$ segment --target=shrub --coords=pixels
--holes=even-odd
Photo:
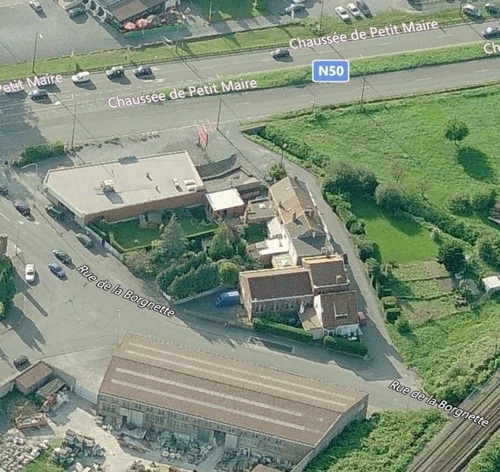
[[[367,355],[368,351],[365,345],[360,342],[354,341],[350,341],[346,339],[338,337],[326,336],[323,340],[324,346],[329,349],[337,351],[356,355],[363,356]]]
[[[360,259],[364,262],[370,258],[375,258],[376,254],[376,250],[375,245],[370,239],[363,235],[353,235],[353,240],[356,246]]]
[[[494,205],[495,205],[498,194],[496,188],[490,187],[486,187],[488,188],[483,188],[472,194],[470,201],[472,208],[477,212],[489,212]]]
[[[386,319],[389,323],[393,324],[397,321],[401,314],[401,310],[398,308],[389,308],[385,310],[386,318]]]
[[[411,326],[407,318],[403,317],[399,317],[395,322],[395,326],[397,330],[400,334],[408,334],[412,332]]]
[[[385,296],[381,299],[383,306],[384,309],[392,308],[395,308],[397,305],[397,298],[393,296]]]
[[[326,172],[326,177],[323,184],[323,190],[332,194],[341,193],[354,193],[369,196],[373,196],[378,183],[374,172],[370,169],[364,166],[354,166],[347,162],[335,162]]]
[[[309,343],[313,341],[313,334],[300,328],[297,328],[286,325],[268,321],[264,321],[258,318],[253,318],[253,324],[254,330],[258,332],[262,332],[290,338],[295,340]]]
[[[376,287],[377,291],[377,295],[379,298],[388,297],[393,295],[391,288],[384,284],[379,281],[378,280]]]
[[[17,159],[14,163],[15,166],[20,167],[33,163],[34,163],[53,157],[61,155],[64,153],[64,143],[61,141],[56,141],[56,142],[47,144],[31,146],[27,146],[23,152],[21,153],[21,157]]]
[[[362,219],[358,219],[352,223],[348,229],[353,234],[361,235],[365,235],[365,229],[366,221]]]
[[[500,236],[495,236],[491,235],[489,236],[485,236],[480,239],[477,244],[478,251],[480,256],[485,262],[498,269],[500,269]]]
[[[465,252],[460,242],[454,241],[443,243],[440,247],[439,246],[437,261],[442,264],[443,264],[447,271],[451,273],[458,273],[464,268],[465,264]]]
[[[431,239],[436,242],[438,242],[440,241],[442,237],[442,233],[440,229],[436,227],[434,227],[431,232]]]
[[[469,194],[464,192],[460,192],[449,197],[446,203],[446,206],[449,211],[457,215],[470,215],[473,210],[471,203],[471,198]]]
[[[400,186],[392,182],[384,182],[377,187],[375,193],[375,199],[378,206],[391,213],[394,213],[405,208],[405,196],[403,191]]]

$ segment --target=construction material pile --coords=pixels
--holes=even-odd
[[[55,449],[52,458],[53,461],[66,467],[74,464],[77,459],[85,457],[96,457],[100,458],[104,457],[105,449],[95,442],[94,438],[82,435],[79,434],[71,430],[67,430],[66,434],[61,446]]]
[[[22,430],[41,427],[48,425],[47,420],[44,414],[38,414],[40,415],[26,416],[21,416],[16,418],[15,422],[17,429]]]
[[[34,445],[28,444],[24,438],[20,436],[11,436],[13,437],[0,438],[0,469],[10,472],[18,472],[24,470],[26,466],[35,460],[44,451],[49,447],[48,441],[43,441]]]

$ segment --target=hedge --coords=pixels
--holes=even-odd
[[[393,296],[383,296],[381,299],[383,306],[384,309],[395,308],[396,308],[397,302],[397,298]]]
[[[61,141],[57,141],[52,143],[40,145],[31,146],[27,146],[23,152],[21,153],[21,157],[17,159],[14,163],[15,166],[20,167],[47,159],[64,154],[65,150],[65,144]]]
[[[282,324],[268,321],[264,321],[258,318],[254,318],[253,323],[253,327],[255,331],[260,332],[278,335],[290,338],[295,340],[309,343],[313,341],[313,333],[305,331],[301,328],[297,328]]]
[[[398,308],[389,308],[385,310],[386,320],[391,324],[395,323],[400,316],[402,311]]]
[[[350,341],[344,338],[327,336],[323,340],[324,346],[329,349],[337,351],[356,355],[363,356],[367,355],[368,351],[366,346],[358,341]]]

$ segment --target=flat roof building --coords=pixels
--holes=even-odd
[[[126,334],[115,352],[100,387],[97,410],[110,423],[132,423],[141,428],[162,428],[189,436],[193,439],[234,449],[242,447],[297,463],[311,450],[324,447],[352,421],[365,418],[368,399],[367,393],[313,379],[303,377],[137,335]]]
[[[44,188],[49,198],[71,213],[75,220],[83,226],[100,216],[110,221],[117,221],[138,216],[149,211],[160,211],[201,204],[205,193],[205,187],[187,151],[169,153],[144,157],[128,156],[109,162],[53,169],[48,172],[44,182]]]
[[[244,213],[245,204],[239,194],[238,190],[234,188],[224,190],[217,192],[205,194],[207,203],[206,208],[209,215],[213,217],[238,216]]]

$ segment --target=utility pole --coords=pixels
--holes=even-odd
[[[364,107],[364,98],[366,82],[366,75],[364,75],[363,79],[363,83],[361,96],[360,103],[362,110]]]
[[[74,146],[74,142],[76,126],[77,107],[77,105],[78,104],[74,103],[73,123],[72,131],[71,144],[70,149],[73,150]]]
[[[15,247],[15,255],[18,256],[18,248],[19,236],[20,226],[18,223],[17,228],[16,240]]]
[[[177,21],[176,24],[176,29],[175,46],[175,54],[177,54],[178,43],[179,35],[179,21]]]
[[[323,18],[324,10],[324,6],[325,0],[322,0],[321,7],[320,17],[319,24],[319,32],[321,35],[322,30]]]
[[[216,128],[218,132],[219,129],[220,119],[221,115],[222,99],[222,93],[219,93],[219,103],[218,112]]]
[[[38,31],[36,31],[34,47],[33,59],[32,64],[32,72],[35,73],[35,66],[36,60],[37,46],[39,34]]]

